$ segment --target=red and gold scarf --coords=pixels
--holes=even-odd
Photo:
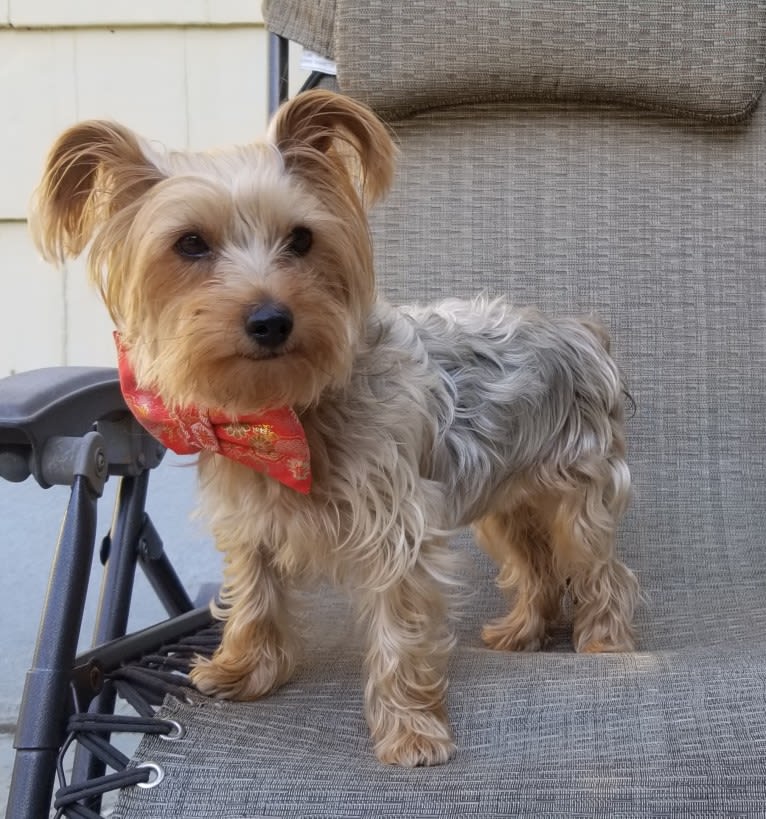
[[[114,333],[118,354],[118,369],[122,393],[129,408],[139,423],[165,446],[178,454],[194,454],[204,450],[222,455],[267,475],[306,495],[311,489],[310,455],[304,429],[295,412],[289,407],[267,410],[257,413],[234,417],[217,410],[206,410],[195,407],[169,409],[156,393],[137,386],[128,351],[118,333]]]

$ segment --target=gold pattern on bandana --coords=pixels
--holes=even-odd
[[[272,426],[267,424],[247,424],[239,422],[233,422],[221,426],[228,436],[236,440],[249,440],[256,446],[271,447],[278,438]]]

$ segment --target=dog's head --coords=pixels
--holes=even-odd
[[[160,151],[121,125],[100,121],[84,122],[64,132],[52,148],[34,204],[31,228],[45,257],[59,261],[79,254],[90,241],[89,268],[131,355],[139,382],[154,389],[171,405],[197,404],[240,413],[278,405],[305,406],[318,400],[323,389],[348,378],[355,344],[374,297],[374,275],[366,209],[386,192],[392,178],[395,149],[388,131],[367,108],[345,97],[323,90],[299,95],[279,109],[263,142],[217,151],[194,153]]]

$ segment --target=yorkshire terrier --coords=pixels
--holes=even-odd
[[[616,527],[630,495],[623,429],[624,388],[604,331],[595,321],[553,317],[497,299],[451,300],[428,306],[393,308],[376,290],[367,210],[386,193],[392,179],[396,150],[387,128],[364,106],[344,96],[316,89],[282,105],[262,142],[211,152],[164,152],[119,124],[90,120],[66,130],[52,148],[34,206],[32,230],[45,257],[60,262],[90,246],[88,266],[116,325],[121,379],[127,402],[146,427],[178,452],[198,451],[203,501],[227,567],[216,616],[224,622],[222,642],[211,659],[198,658],[191,676],[205,694],[236,700],[261,698],[291,678],[299,647],[290,594],[304,577],[321,574],[350,589],[366,627],[365,708],[376,755],[382,762],[408,766],[443,764],[455,751],[445,705],[447,659],[453,644],[446,604],[458,575],[447,540],[470,523],[480,544],[499,565],[498,585],[513,594],[509,613],[485,625],[482,637],[490,648],[528,652],[543,647],[566,594],[573,600],[573,647],[582,653],[631,651],[637,580],[615,554]]]

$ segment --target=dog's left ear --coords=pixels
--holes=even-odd
[[[325,167],[329,161],[335,169],[357,176],[365,203],[369,206],[383,197],[389,188],[393,177],[396,149],[389,131],[370,109],[346,96],[323,90],[312,90],[300,94],[284,104],[277,112],[269,128],[268,136],[282,154],[286,168],[310,175],[317,167]]]

